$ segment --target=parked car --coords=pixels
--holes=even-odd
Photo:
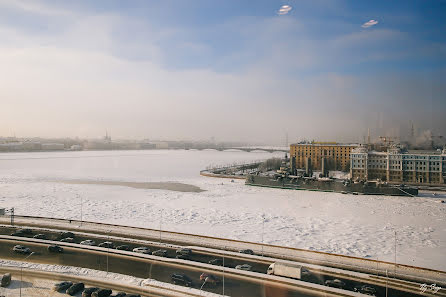
[[[91,287],[89,288],[85,288],[82,293],[82,297],[91,297],[92,293],[99,290],[99,288],[95,287]]]
[[[354,288],[354,291],[357,292],[368,295],[374,296],[376,293],[376,289],[374,287],[367,285],[361,285],[363,286],[358,286]]]
[[[2,275],[0,283],[1,288],[2,287],[8,287],[10,285],[11,281],[11,274],[9,273],[5,273],[7,274]]]
[[[66,238],[74,238],[75,236],[73,232],[65,231],[66,232],[62,232],[61,231],[60,236],[61,239]]]
[[[33,233],[32,229],[25,228],[23,229],[17,230],[20,232],[27,235],[32,235]]]
[[[192,254],[192,250],[189,248],[181,248],[177,250],[176,249],[176,254],[186,255],[190,255]]]
[[[219,284],[220,282],[221,281],[214,276],[214,275],[206,273],[202,273],[200,276],[200,281],[205,282],[207,284],[213,285],[215,286]]]
[[[59,253],[63,253],[63,248],[57,245],[52,245],[48,246],[48,251],[50,252]]]
[[[70,286],[66,291],[67,294],[73,296],[79,292],[83,290],[84,290],[85,286],[84,283],[80,282],[81,283],[76,283]]]
[[[250,271],[252,270],[252,266],[248,264],[241,264],[243,265],[239,265],[235,266],[235,269],[241,270]]]
[[[96,242],[92,240],[88,239],[86,240],[84,240],[80,242],[80,244],[85,245],[91,246],[95,246],[96,244]]]
[[[111,289],[100,289],[96,291],[94,291],[91,295],[91,297],[109,297],[111,295],[112,291]]]
[[[254,255],[254,252],[250,249],[243,249],[245,250],[241,250],[238,252],[245,254]]]
[[[192,287],[193,284],[191,279],[186,275],[182,273],[175,273],[171,275],[171,279],[174,284],[177,285],[177,284],[182,285],[189,287]]]
[[[14,231],[16,232],[12,232],[11,235],[12,236],[19,236],[22,237],[27,235],[19,231]]]
[[[70,287],[74,284],[73,283],[69,281],[64,281],[57,283],[53,286],[53,290],[59,292],[65,291]]]
[[[189,260],[191,259],[190,255],[186,254],[180,254],[176,255],[177,260],[178,259]]]
[[[112,242],[108,241],[104,242],[103,242],[98,245],[99,247],[108,248],[114,248],[114,244]]]
[[[136,247],[138,248],[134,248],[133,251],[133,252],[145,254],[151,254],[150,249],[146,247]]]
[[[341,289],[346,287],[344,286],[346,286],[344,282],[338,279],[333,279],[335,280],[327,280],[325,281],[325,285],[331,287],[339,288]]]
[[[120,245],[115,248],[118,250],[130,251],[131,250],[129,246],[127,245]]]
[[[124,296],[126,297],[141,297],[141,295],[137,294],[131,294],[129,295]]]
[[[37,234],[33,236],[33,238],[38,239],[47,239],[47,236],[44,234]]]
[[[209,264],[221,266],[223,265],[223,263],[222,259],[218,258],[214,259],[213,259],[208,262]]]
[[[13,251],[17,253],[24,254],[30,254],[31,252],[31,250],[27,247],[20,245],[16,245],[13,247]]]
[[[67,238],[63,238],[59,241],[62,242],[72,243],[76,242],[74,240],[74,238],[70,237],[65,237]]]
[[[112,297],[126,297],[130,296],[128,295],[124,292],[120,292],[115,295],[110,296]]]
[[[166,251],[168,250],[161,249],[159,250],[154,251],[153,250],[152,255],[163,257],[167,257],[168,252]]]

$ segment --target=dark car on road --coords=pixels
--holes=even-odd
[[[219,284],[220,282],[220,280],[218,278],[211,274],[206,273],[202,273],[200,276],[199,280],[207,284],[209,284],[215,286]]]
[[[20,254],[30,254],[31,252],[31,250],[27,247],[20,245],[16,245],[13,247],[13,251]]]
[[[23,236],[32,235],[32,230],[30,229],[20,229],[16,231],[11,234],[13,236]]]
[[[65,291],[70,287],[74,284],[73,283],[69,281],[65,281],[57,283],[53,286],[53,290],[59,292]]]
[[[43,240],[47,239],[47,236],[45,234],[37,234],[32,237],[35,239],[45,239]]]
[[[153,255],[161,257],[167,257],[168,252],[166,251],[168,250],[161,249],[159,250],[153,251],[152,254]]]
[[[60,233],[60,237],[61,239],[71,237],[69,238],[74,238],[75,236],[73,232],[65,231],[67,232],[62,232]]]
[[[84,290],[85,286],[84,283],[80,282],[81,283],[76,283],[69,287],[66,291],[67,294],[73,296],[79,292],[83,290]]]
[[[181,285],[189,287],[192,287],[193,284],[191,279],[186,275],[181,273],[174,273],[176,274],[172,274],[171,277],[172,282],[176,285]]]
[[[176,257],[176,259],[190,260],[191,259],[190,255],[186,254],[177,254]]]
[[[98,245],[98,247],[109,248],[114,248],[114,244],[111,242],[109,241],[105,241],[107,242],[103,242]]]
[[[94,291],[91,295],[91,297],[109,297],[111,295],[112,291],[111,289],[99,289],[101,290]]]
[[[82,297],[91,297],[92,293],[101,289],[97,288],[98,287],[88,287],[90,288],[85,288],[82,293]]]
[[[115,248],[118,250],[130,251],[131,250],[129,246],[127,245],[120,245]]]
[[[0,285],[2,287],[8,287],[10,285],[11,281],[11,274],[9,273],[4,274],[1,278]]]
[[[367,285],[364,285],[356,287],[355,286],[354,291],[357,292],[367,295],[371,295],[374,296],[376,293],[376,289],[374,287]]]
[[[337,279],[332,279],[334,280],[326,280],[325,283],[326,286],[342,289],[345,288],[346,284],[341,280]]]
[[[50,245],[49,247],[48,245],[48,250],[49,252],[58,253],[63,253],[63,248],[57,245]]]
[[[95,246],[96,244],[97,243],[93,240],[87,239],[88,240],[84,240],[79,243],[82,245]]]
[[[192,253],[192,250],[189,248],[181,248],[177,250],[176,249],[176,254],[181,255],[189,255],[189,257]]]
[[[222,259],[216,258],[217,259],[213,259],[208,262],[210,264],[215,265],[222,266],[223,262]]]
[[[112,297],[126,297],[130,296],[128,295],[124,292],[120,292],[115,295],[110,296]]]
[[[245,250],[241,250],[238,252],[245,254],[254,255],[254,252],[250,249],[243,249]]]

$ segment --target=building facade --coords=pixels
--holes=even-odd
[[[399,147],[392,147],[386,152],[369,151],[364,147],[358,147],[352,151],[350,161],[350,173],[353,180],[362,180],[367,181],[378,180],[396,183],[429,184],[444,184],[446,176],[446,148],[441,151],[415,151],[403,152]]]
[[[359,145],[355,144],[341,144],[334,142],[311,142],[309,143],[298,143],[290,145],[290,158],[295,158],[295,167],[301,169],[306,168],[307,162],[315,170],[321,170],[324,161],[324,170],[335,170],[348,171],[350,167],[350,152]]]

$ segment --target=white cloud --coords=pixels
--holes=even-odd
[[[360,27],[367,28],[368,28],[373,26],[379,23],[377,22],[379,21],[373,20],[369,20],[369,21],[365,23]]]
[[[289,5],[285,5],[281,6],[281,7],[278,12],[279,15],[285,15],[289,13],[292,9],[293,8]]]

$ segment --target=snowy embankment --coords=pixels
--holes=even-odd
[[[369,196],[262,188],[245,186],[243,181],[201,177],[198,172],[212,162],[217,163],[236,159],[242,161],[256,160],[273,156],[268,153],[170,151],[150,155],[95,157],[58,160],[37,160],[32,159],[3,162],[0,171],[0,207],[15,207],[18,214],[80,219],[81,213],[84,220],[136,226],[182,232],[258,242],[307,249],[392,262],[396,259],[399,263],[446,271],[446,205],[439,202],[446,199],[446,194],[435,196],[423,192],[418,198],[404,197]],[[206,191],[200,192],[183,192],[155,189],[138,189],[122,186],[93,184],[89,185],[57,183],[48,181],[56,179],[80,179],[140,182],[145,181],[171,181],[194,185]]]

